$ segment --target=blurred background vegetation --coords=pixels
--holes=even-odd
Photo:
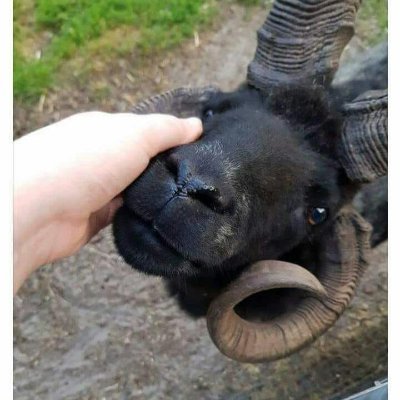
[[[234,2],[247,7],[255,7],[272,1],[248,0],[87,0],[14,0],[14,98],[23,103],[34,102],[57,82],[60,69],[66,61],[76,59],[80,61],[74,66],[75,74],[87,69],[94,57],[111,60],[132,53],[141,58],[170,49],[197,32],[204,30],[218,17],[221,6]],[[386,34],[387,20],[387,0],[365,0],[360,15],[361,22],[365,22],[362,30],[367,41],[374,42]]]

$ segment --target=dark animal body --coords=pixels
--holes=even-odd
[[[347,305],[360,273],[343,267],[344,259],[354,258],[354,263],[365,266],[364,253],[355,254],[353,250],[366,247],[368,226],[352,212],[342,212],[355,198],[360,212],[377,228],[373,237],[373,245],[383,241],[387,234],[387,205],[385,182],[381,181],[365,187],[343,160],[343,132],[350,123],[344,112],[345,104],[368,89],[385,89],[384,78],[379,82],[358,77],[327,88],[320,84],[311,84],[303,79],[281,81],[267,85],[260,77],[257,86],[253,82],[258,72],[257,54],[249,69],[248,83],[231,93],[224,93],[214,90],[204,90],[195,102],[187,95],[188,110],[202,118],[204,129],[202,137],[194,143],[175,148],[156,157],[145,172],[125,190],[123,206],[115,216],[114,231],[116,244],[125,261],[141,271],[164,277],[172,294],[176,295],[182,307],[193,316],[203,316],[209,311],[209,329],[215,343],[226,354],[239,360],[256,361],[278,358],[308,343],[330,326]],[[279,321],[285,315],[295,315],[300,306],[304,310],[314,309],[313,314],[326,321],[309,334],[296,333],[304,339],[290,338],[288,333],[283,334],[282,349],[271,340],[278,349],[265,355],[254,346],[238,344],[242,338],[262,328],[264,335],[272,325],[249,328],[239,320],[270,322],[286,333],[285,323]],[[239,294],[235,301],[229,300],[228,313],[223,313],[226,300],[214,301],[229,286],[228,297],[243,280],[242,287],[256,285],[261,274],[267,274],[265,287]],[[283,282],[298,273],[285,265],[259,267],[259,260],[279,260],[305,266],[304,277],[299,272],[298,285]],[[143,111],[173,112],[182,106],[179,92],[172,95],[177,98],[175,106],[166,105],[163,96],[155,100],[157,107],[144,103]],[[360,241],[353,249],[343,251],[344,238],[352,228],[363,233],[348,237],[347,242]],[[367,68],[366,76],[373,75],[386,60],[375,57]],[[232,345],[220,329],[240,332]],[[311,297],[329,298],[317,304]],[[339,301],[336,295],[342,291],[347,295]],[[274,279],[274,269],[281,269],[280,276]],[[372,212],[371,200],[380,211]],[[342,275],[332,278],[338,269]],[[257,273],[252,275],[251,265]],[[210,309],[210,302],[217,303]],[[326,267],[327,263],[338,265]]]

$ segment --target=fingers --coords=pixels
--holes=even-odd
[[[138,124],[140,128],[138,131],[143,144],[143,146],[149,158],[153,157],[157,154],[170,148],[189,143],[197,139],[201,134],[203,129],[201,120],[197,118],[180,119],[170,115],[154,114],[148,114],[150,115],[138,116]]]

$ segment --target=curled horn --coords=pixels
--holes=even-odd
[[[180,117],[200,116],[203,104],[214,94],[218,92],[217,88],[209,85],[208,87],[194,88],[185,87],[172,90],[152,97],[137,104],[132,110],[132,112],[139,114],[157,113],[170,114]]]
[[[331,235],[326,235],[327,239],[321,242],[319,252],[319,263],[315,277],[302,267],[292,264],[275,261],[264,261],[254,264],[229,286],[211,303],[207,317],[208,328],[211,338],[222,353],[235,360],[243,362],[260,362],[278,359],[298,350],[313,341],[333,325],[349,304],[359,280],[366,267],[369,249],[369,239],[371,228],[352,208],[342,209],[333,226]],[[237,314],[235,306],[251,295],[277,288],[295,288],[303,290],[303,297],[295,309],[261,322],[246,320]]]
[[[339,65],[339,60],[343,50],[354,34],[354,21],[362,0],[275,0],[271,10],[265,22],[258,32],[258,44],[255,56],[248,68],[248,73],[247,77],[249,84],[261,90],[265,90],[270,86],[280,82],[300,84],[329,86]]]
[[[344,105],[344,123],[339,153],[341,158],[341,162],[345,169],[347,174],[351,180],[359,182],[370,182],[379,177],[387,174],[388,166],[388,94],[387,90],[381,90],[379,91],[369,91],[360,96],[352,102]]]

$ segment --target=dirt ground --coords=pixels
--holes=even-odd
[[[193,320],[187,317],[167,294],[160,279],[140,275],[125,264],[115,251],[110,230],[105,230],[75,256],[41,269],[26,283],[15,300],[14,313],[14,393],[17,400],[100,399],[249,400],[288,399],[303,400],[326,399],[347,393],[387,375],[387,244],[383,244],[374,250],[370,266],[351,306],[333,328],[311,346],[284,360],[256,365],[242,364],[229,360],[220,354],[209,338],[204,320]],[[200,47],[191,41],[164,58],[155,60],[139,69],[131,69],[129,60],[116,60],[113,66],[102,65],[90,82],[73,82],[50,93],[33,108],[15,105],[15,132],[17,136],[77,111],[96,109],[111,111],[128,111],[136,100],[160,91],[184,85],[217,84],[224,89],[232,89],[244,79],[247,65],[255,50],[255,32],[264,20],[265,12],[257,9],[249,13],[233,6],[225,11],[225,18],[214,31],[200,36]],[[92,88],[100,82],[109,89],[106,98],[95,98]],[[359,40],[355,40],[349,52],[354,55],[364,47]]]

